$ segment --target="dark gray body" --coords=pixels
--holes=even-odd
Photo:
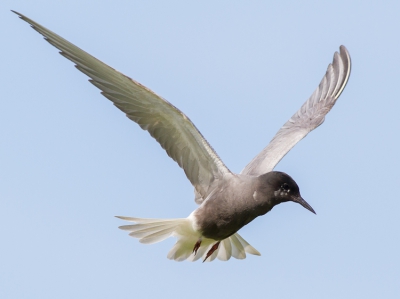
[[[272,198],[267,195],[274,192],[267,192],[263,186],[263,182],[262,178],[258,177],[235,174],[219,183],[218,187],[215,188],[210,195],[194,213],[197,225],[203,236],[209,238],[217,240],[222,240],[237,232],[241,228],[259,216],[263,215],[272,209],[274,205]]]

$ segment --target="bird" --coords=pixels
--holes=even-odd
[[[74,63],[77,69],[88,76],[91,83],[101,90],[101,94],[107,98],[129,118],[150,134],[182,169],[194,188],[194,199],[198,206],[187,218],[159,219],[115,216],[132,224],[119,226],[131,236],[139,239],[139,243],[150,244],[159,242],[173,236],[178,239],[166,257],[176,261],[195,261],[201,259],[208,262],[218,259],[226,262],[232,257],[239,259],[246,259],[246,254],[261,255],[258,251],[240,236],[238,231],[257,217],[266,214],[275,206],[284,202],[296,202],[314,214],[314,209],[301,197],[299,187],[292,177],[285,173],[273,170],[279,161],[305,136],[324,122],[326,114],[330,111],[343,91],[349,79],[351,67],[351,60],[348,50],[342,45],[334,55],[318,87],[301,107],[279,130],[267,146],[238,174],[230,171],[200,132],[186,115],[170,103],[146,87],[102,62],[56,34],[20,13],[12,11],[44,37],[46,41],[60,50],[60,54]]]

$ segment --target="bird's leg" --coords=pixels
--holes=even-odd
[[[217,243],[215,243],[207,253],[207,254],[204,260],[203,261],[204,263],[207,259],[207,258],[211,256],[215,251],[216,250],[218,249],[220,242],[219,240]]]
[[[194,253],[194,255],[196,255],[198,250],[200,247],[202,240],[200,239],[195,243],[192,253]]]

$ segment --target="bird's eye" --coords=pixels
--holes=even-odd
[[[290,189],[289,190],[289,185],[287,183],[283,183],[281,187],[284,191],[288,192]]]

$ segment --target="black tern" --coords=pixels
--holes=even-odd
[[[244,226],[256,218],[269,212],[274,206],[284,202],[292,201],[315,213],[311,206],[301,197],[298,185],[290,176],[282,172],[272,171],[278,162],[288,153],[295,144],[324,122],[325,116],[331,109],[347,84],[350,75],[351,63],[349,54],[345,46],[340,46],[340,53],[336,52],[320,84],[311,96],[291,118],[284,124],[266,147],[238,174],[230,171],[188,117],[167,101],[144,86],[110,67],[46,28],[17,12],[13,11],[23,20],[27,22],[51,44],[60,50],[60,54],[75,63],[76,68],[91,78],[90,82],[101,90],[102,94],[155,139],[167,153],[184,171],[195,190],[195,202],[200,206],[186,218],[178,219],[153,219],[117,216],[134,224],[119,227],[143,243],[148,244],[162,241],[171,236],[177,237],[177,241],[168,254],[167,258],[179,261],[187,260],[194,261],[200,258],[204,261],[211,261],[216,258],[225,261],[231,258],[244,259],[246,254],[261,255],[258,251],[243,239],[237,232]]]

